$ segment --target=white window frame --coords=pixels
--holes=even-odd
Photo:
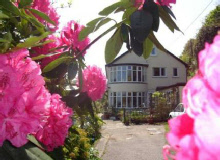
[[[173,77],[180,77],[179,76],[179,69],[176,67],[174,67],[173,70]],[[174,69],[178,70],[177,71],[177,75],[175,76],[174,73]]]
[[[147,68],[146,66],[134,65],[122,65],[120,66],[112,66],[110,69],[110,83],[121,82],[133,82],[146,83],[147,81]],[[128,71],[132,72],[131,73],[131,81],[128,81]],[[125,76],[126,76],[124,80],[123,78],[123,74],[124,70],[126,72]],[[136,74],[136,81],[134,81],[134,73]],[[121,69],[124,67],[126,67],[126,70]],[[134,71],[134,67],[136,67],[136,70]],[[140,78],[139,76],[139,71],[140,73]],[[118,74],[120,74],[119,76],[118,78]],[[130,68],[132,69],[129,69]],[[140,82],[139,80],[140,79]]]
[[[123,107],[123,92],[110,92],[110,100],[109,102],[110,106],[117,108],[143,108],[143,103],[145,104],[144,106],[146,107],[146,99],[147,101],[146,97],[147,99],[146,94],[147,96],[146,92],[125,92],[124,90],[126,97],[125,103],[126,101],[125,107]],[[122,96],[119,97],[121,101],[121,105],[119,106],[117,105],[118,93]],[[136,107],[134,107],[133,102],[134,93],[136,93]],[[132,106],[128,107],[128,97],[132,98],[131,99],[131,105]],[[114,97],[116,97],[116,104],[114,104]],[[131,93],[131,96],[128,96],[128,93]],[[139,97],[141,100],[140,104],[139,102]],[[114,96],[115,95],[117,96]]]
[[[154,57],[157,56],[156,48],[155,47],[152,49],[152,53],[151,51],[150,56]],[[154,52],[156,54],[151,54]]]
[[[167,68],[165,67],[153,67],[152,70],[152,77],[156,78],[157,77],[167,77]],[[154,69],[157,69],[155,68],[159,68],[159,76],[155,76],[154,73]],[[162,75],[162,69],[166,70],[165,71],[165,75]]]

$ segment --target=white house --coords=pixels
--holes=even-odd
[[[182,87],[186,84],[187,78],[187,64],[182,61],[168,51],[164,52],[156,48],[154,48],[151,53],[150,57],[147,60],[142,57],[138,57],[133,51],[127,51],[117,58],[112,62],[106,65],[106,73],[108,81],[108,90],[109,106],[117,108],[128,108],[149,107],[151,103],[150,102],[152,98],[152,93],[158,90],[164,90],[169,93],[174,86],[178,89],[177,93],[179,98],[178,101],[181,101],[181,95]]]

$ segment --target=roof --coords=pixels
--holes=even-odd
[[[110,63],[109,63],[105,65],[109,67],[110,66],[111,66],[117,61],[132,51],[130,50],[129,50],[125,52],[118,57],[113,61]],[[188,68],[188,65],[183,61],[177,57],[172,53],[170,51],[166,50],[166,54],[167,53],[175,59],[184,65],[186,65],[184,66]]]
[[[176,83],[176,84],[168,86],[158,86],[156,89],[156,91],[164,90],[167,89],[180,86],[184,86],[187,84],[185,83]]]

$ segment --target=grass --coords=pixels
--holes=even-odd
[[[165,135],[166,134],[168,133],[170,129],[168,123],[169,122],[164,122]]]

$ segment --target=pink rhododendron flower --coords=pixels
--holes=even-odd
[[[182,115],[169,121],[169,125],[171,129],[167,136],[169,142],[171,146],[164,148],[164,158],[167,159],[167,154],[169,157],[169,153],[170,148],[174,149],[177,152],[174,159],[181,160],[199,160],[203,159],[208,160],[219,160],[220,147],[220,143],[217,142],[220,140],[220,101],[219,87],[220,73],[218,69],[220,66],[219,59],[220,61],[220,35],[217,35],[214,40],[212,44],[206,44],[205,49],[199,53],[199,70],[197,74],[190,80],[184,88],[183,93],[183,101],[184,105],[187,109],[187,114]]]
[[[51,104],[49,109],[46,115],[48,118],[46,123],[43,127],[43,128],[39,130],[36,134],[36,138],[46,146],[48,151],[52,151],[55,148],[64,144],[65,139],[68,134],[68,129],[71,127],[72,123],[71,117],[73,113],[72,114],[72,109],[67,107],[65,104],[65,103],[60,100],[61,97],[57,94],[53,94],[51,97]]]
[[[80,31],[85,27],[80,25],[74,21],[71,21],[67,23],[67,27],[66,25],[62,30],[61,35],[61,41],[62,45],[65,45],[77,52],[77,51],[81,51],[83,49],[88,45],[90,41],[88,37],[81,41],[78,40],[80,39],[78,39]],[[81,55],[84,56],[86,52],[85,52]]]
[[[99,68],[96,66],[89,66],[84,70],[83,71],[83,81],[82,92],[87,92],[88,96],[94,101],[101,99],[106,89],[106,78],[102,72],[101,68]]]
[[[28,54],[28,50],[22,49],[17,51],[11,52],[7,54],[0,54],[0,118],[0,145],[2,145],[4,140],[9,140],[14,146],[19,147],[23,145],[27,142],[26,136],[30,133],[36,132],[38,130],[44,119],[43,114],[45,110],[50,104],[50,95],[44,86],[44,80],[41,74],[40,66],[29,58],[24,59]]]
[[[220,96],[220,74],[220,35],[219,35],[215,37],[212,44],[211,45],[207,43],[206,42],[205,49],[199,53],[199,72],[202,74],[203,78],[207,83],[207,84],[210,88],[212,90],[219,96]]]
[[[50,0],[33,0],[33,2],[31,6],[28,6],[33,9],[38,10],[44,13],[48,16],[49,16],[52,21],[56,24],[55,26],[52,24],[47,22],[43,19],[37,15],[34,14],[40,22],[48,26],[48,28],[52,31],[56,31],[58,29],[59,21],[59,16],[57,12],[50,3]],[[18,8],[18,4],[20,3],[20,0],[16,0],[18,1],[14,3]]]
[[[60,39],[57,37],[53,35],[50,36],[43,41],[46,41],[51,40],[53,41],[42,46],[36,47],[34,47],[32,48],[33,52],[31,55],[31,57],[36,57],[42,54],[45,54],[58,52],[58,53],[62,51],[63,50],[59,49],[53,50],[56,48],[60,46],[61,46]],[[41,68],[43,68],[48,64],[59,57],[60,55],[61,54],[56,54],[56,55],[49,57],[44,58],[42,59],[40,64],[41,66]]]
[[[48,28],[49,27],[51,31],[56,31],[58,29],[59,21],[59,16],[57,12],[50,3],[50,0],[33,0],[33,4],[32,4],[31,8],[38,10],[44,13],[49,16],[51,20],[55,22],[56,26],[53,25],[47,22],[41,18],[37,16],[36,16],[40,22],[45,23],[43,24],[47,24]]]
[[[145,2],[145,0],[135,0],[134,7],[139,8],[137,9],[142,9],[143,5]]]
[[[176,4],[176,0],[154,0],[156,4],[157,3],[158,5],[165,6],[170,6],[171,3]]]

